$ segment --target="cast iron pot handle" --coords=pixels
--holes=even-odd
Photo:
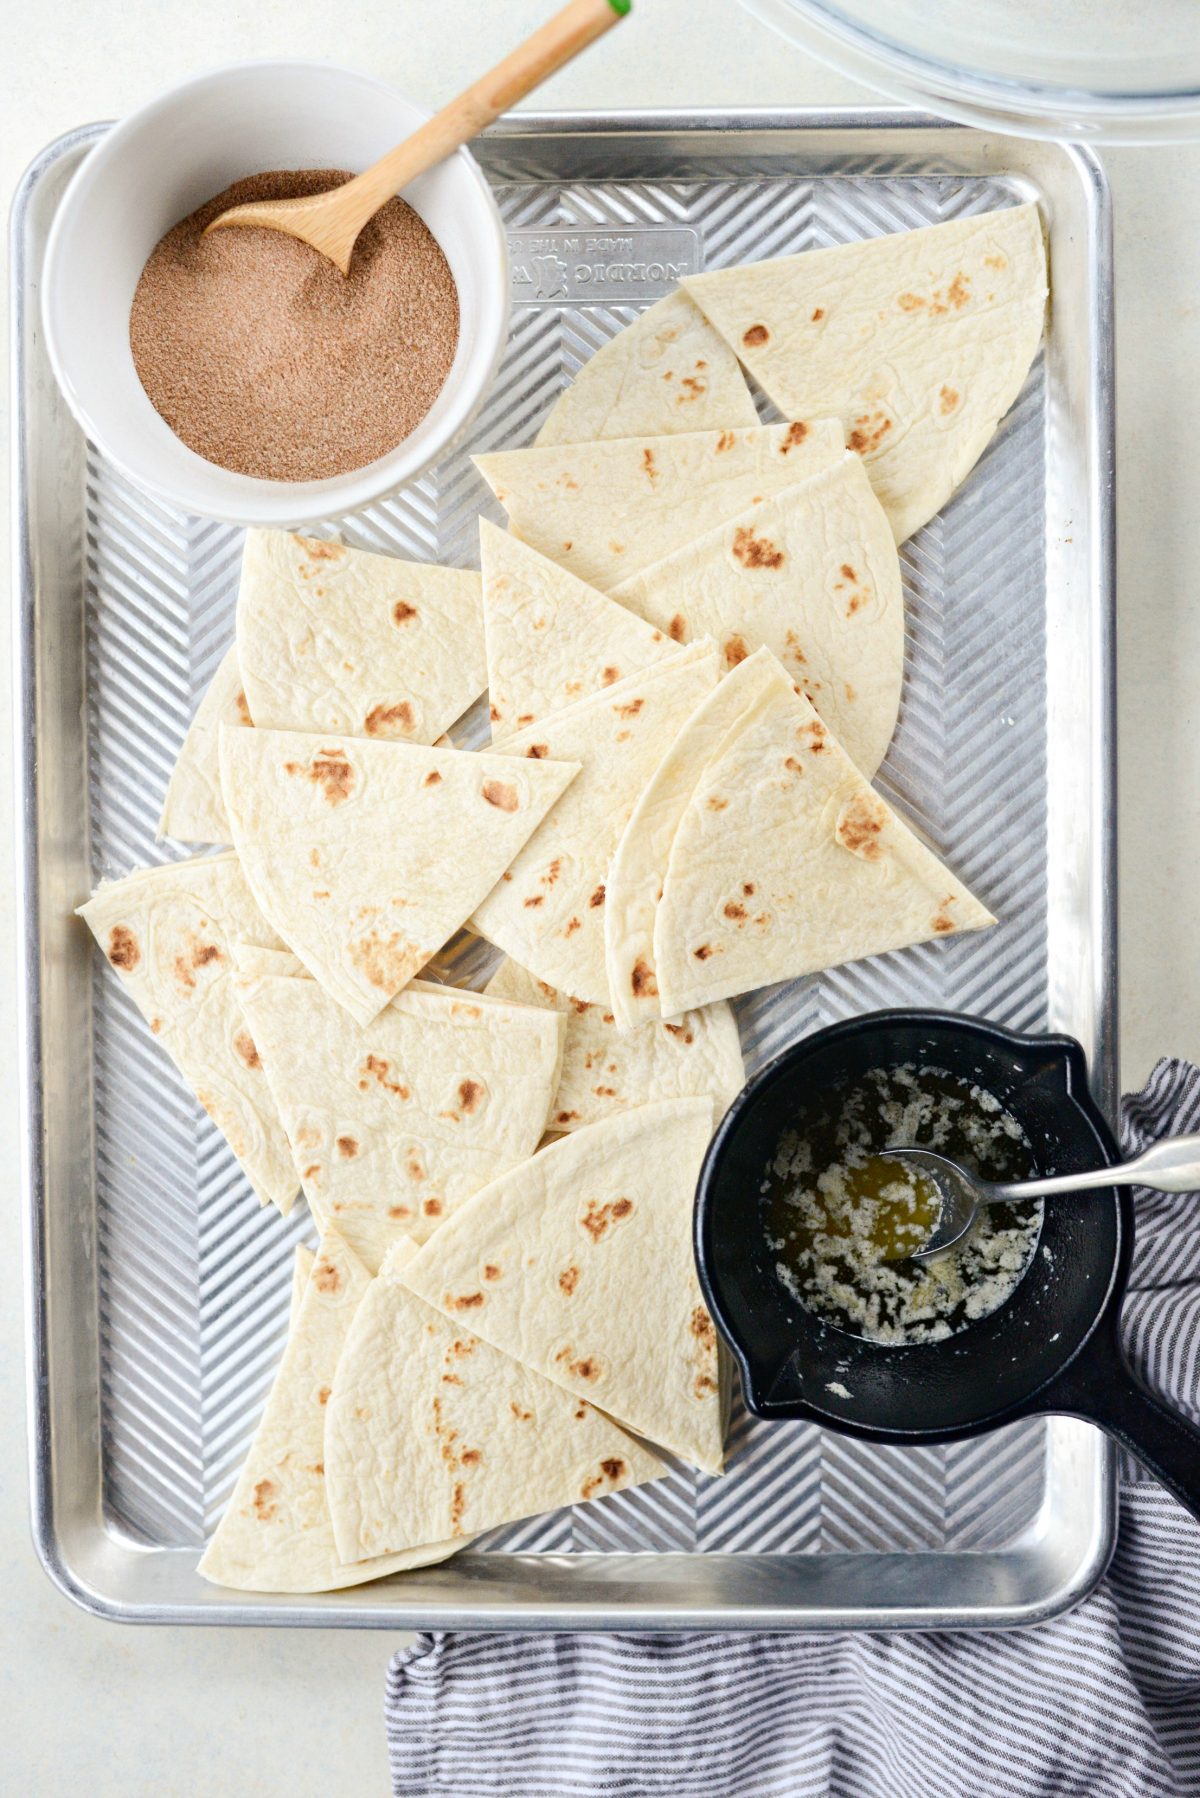
[[[1088,1344],[1040,1398],[1038,1410],[1073,1413],[1099,1425],[1131,1453],[1194,1515],[1200,1520],[1200,1429],[1148,1388],[1131,1369],[1118,1343],[1103,1329]]]

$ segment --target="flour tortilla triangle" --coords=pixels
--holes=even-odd
[[[789,416],[839,416],[850,448],[861,452],[899,543],[940,509],[969,472],[1020,391],[1041,341],[1047,290],[1045,247],[1037,205],[1031,203],[915,230],[687,278],[685,287],[779,408]]]
[[[622,852],[634,870],[633,889],[644,892],[648,875],[662,891],[653,918],[653,980],[663,1016],[813,971],[995,922],[987,911],[868,785],[769,653],[763,650],[732,672],[717,692],[723,723],[736,693],[747,695],[746,709],[720,734],[702,707],[671,752],[677,775],[664,781],[661,810],[652,795],[632,822]],[[643,858],[628,855],[639,832],[651,846]],[[620,891],[614,903],[645,926],[638,911],[627,912]],[[621,949],[627,958],[637,946],[626,936]]]
[[[140,870],[120,880],[104,883],[79,911],[157,1040],[222,1133],[262,1203],[273,1202],[285,1214],[291,1209],[298,1183],[282,1124],[234,984],[234,950],[240,941],[279,942],[254,900],[234,852]]]
[[[788,424],[524,449],[477,456],[475,464],[507,511],[512,533],[587,582],[605,592],[763,498],[841,459],[844,449],[841,424],[834,418],[812,418]]]
[[[704,1007],[671,1022],[652,1018],[632,1029],[620,1029],[610,1008],[567,999],[505,957],[484,991],[516,1002],[554,1008],[564,1017],[565,1031],[561,1073],[546,1125],[555,1134],[571,1131],[658,1099],[708,1096],[714,1107],[714,1121],[719,1121],[746,1081],[736,1019],[726,1003]]]
[[[430,745],[471,706],[486,684],[480,576],[473,571],[412,562],[274,530],[253,529],[247,532],[237,606],[237,651],[245,693],[256,727],[328,732]]]
[[[336,1549],[323,1469],[326,1410],[342,1352],[355,1315],[372,1285],[371,1276],[335,1230],[326,1231],[302,1295],[284,1353],[248,1455],[222,1519],[199,1565],[200,1574],[216,1584],[247,1591],[307,1593],[338,1589],[443,1560],[466,1544],[461,1539],[412,1546],[406,1552],[343,1564]]]
[[[536,438],[539,446],[757,425],[757,412],[735,356],[683,290],[677,290],[648,308],[591,356],[553,405]]]
[[[403,1234],[421,1241],[464,1199],[537,1149],[559,1081],[565,1020],[557,1014],[418,980],[410,983],[368,1024],[360,1027],[311,977],[284,975],[242,979],[239,991],[284,1125],[310,1209],[321,1224],[334,1224],[371,1272],[376,1272],[389,1246]]]
[[[288,1333],[294,1329],[315,1258],[315,1252],[305,1244],[297,1244],[295,1248],[289,1312]]]
[[[480,533],[490,710],[494,739],[524,727],[671,654],[678,647],[665,634],[508,533],[481,518]]]
[[[403,1269],[401,1276],[414,1292],[543,1375],[598,1405],[623,1424],[713,1474],[724,1465],[716,1335],[697,1284],[692,1247],[694,1189],[712,1130],[712,1105],[704,1098],[648,1104],[564,1137],[469,1200]]]
[[[577,767],[498,755],[255,728],[221,734],[221,767],[227,807],[246,878],[268,920],[321,984],[360,1023],[366,1023],[415,975],[485,897],[573,778]]]
[[[612,597],[678,641],[704,636],[714,637],[731,667],[762,646],[769,648],[831,729],[860,771],[870,779],[886,754],[898,717],[904,665],[904,606],[899,562],[888,520],[872,490],[859,457],[847,452],[841,461],[768,498],[615,588]]]
[[[220,726],[250,727],[251,721],[235,645],[231,643],[216,670],[192,720],[168,784],[157,835],[188,843],[229,844],[231,834],[220,783],[218,744]]]
[[[327,1409],[324,1460],[337,1549],[346,1561],[405,1549],[422,1541],[474,1534],[533,1514],[589,1500],[659,1477],[668,1470],[656,1456],[592,1406],[569,1395],[471,1333],[462,1319],[450,1321],[415,1296],[404,1283],[404,1269],[414,1255],[413,1244],[394,1245],[351,1327]]]
[[[608,1003],[603,914],[609,862],[640,793],[680,727],[717,681],[717,655],[712,644],[696,643],[609,688],[528,727],[499,745],[510,756],[533,758],[531,766],[548,767],[550,758],[582,766],[577,780],[474,913],[472,927],[538,977],[577,1000]]]

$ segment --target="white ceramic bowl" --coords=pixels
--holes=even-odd
[[[404,196],[427,223],[450,263],[460,302],[460,339],[450,373],[435,404],[413,433],[394,450],[358,471],[323,481],[289,483],[257,479],[222,469],[189,450],[153,408],[136,374],[129,343],[128,318],[137,280],[154,245],[173,224],[237,179],[270,169],[343,167],[358,172],[415,129],[430,115],[392,88],[372,77],[324,64],[291,61],[243,64],[218,70],[172,89],[116,126],[85,159],[63,198],[48,242],[43,305],[47,344],[54,372],[81,427],[105,455],[141,487],[184,509],[241,524],[295,526],[362,507],[414,478],[463,433],[492,382],[506,340],[510,302],[505,236],[495,201],[475,160],[463,149],[406,188]]]

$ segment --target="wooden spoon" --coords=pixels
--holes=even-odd
[[[370,168],[330,192],[302,198],[246,203],[224,212],[208,225],[205,233],[232,226],[258,226],[278,230],[310,244],[348,275],[355,242],[370,217],[405,185],[447,157],[587,47],[630,11],[632,0],[570,0],[565,7],[497,65]]]

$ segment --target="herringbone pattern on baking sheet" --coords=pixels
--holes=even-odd
[[[738,1006],[750,1069],[802,1034],[853,1012],[916,1001],[984,1012],[1020,1028],[1043,1024],[1046,1010],[1046,823],[1043,485],[1046,401],[1040,368],[962,493],[902,551],[910,633],[900,727],[879,785],[1003,920],[995,931],[888,956],[756,995]],[[96,1122],[107,1501],[122,1525],[157,1543],[199,1542],[225,1502],[284,1340],[293,1243],[313,1234],[303,1203],[287,1221],[259,1208],[218,1134],[174,1077],[105,969],[95,978]],[[478,1546],[493,1552],[800,1552],[997,1547],[1013,1539],[1035,1513],[1043,1488],[1044,1429],[1034,1422],[981,1442],[915,1452],[856,1444],[805,1425],[769,1426],[748,1417],[735,1390],[730,1429],[731,1471],[718,1481],[679,1466],[659,1484],[496,1531]],[[232,633],[240,533],[181,515],[139,493],[93,455],[88,476],[88,732],[94,874],[113,875],[185,850],[153,837],[163,790],[191,713]],[[567,185],[515,180],[499,196],[513,228],[692,226],[709,268],[983,211],[1014,197],[1004,182],[919,176],[877,163],[855,178]],[[518,306],[505,365],[466,446],[405,491],[351,518],[313,522],[362,547],[413,558],[477,566],[476,515],[502,516],[470,463],[469,451],[530,441],[553,395],[638,309],[627,304]],[[479,984],[494,957],[466,938],[448,961],[454,977]],[[478,707],[455,737],[476,744],[487,731]]]

